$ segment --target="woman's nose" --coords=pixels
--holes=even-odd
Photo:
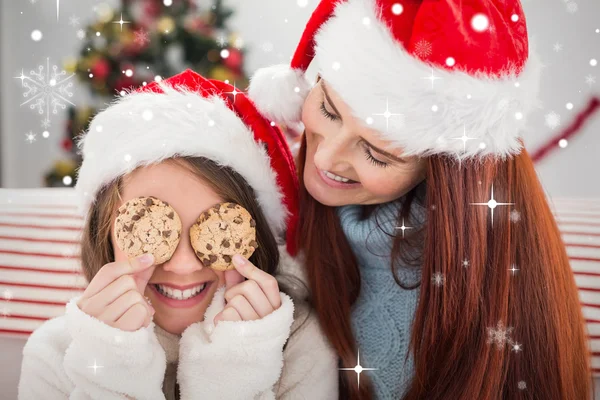
[[[344,163],[348,144],[345,137],[341,132],[336,134],[332,134],[320,135],[319,140],[316,145],[314,160],[315,165],[324,170],[331,170],[340,163]]]
[[[163,270],[170,271],[182,275],[191,273],[200,270],[204,267],[200,260],[196,256],[195,252],[190,243],[189,236],[187,232],[183,232],[179,243],[171,259],[163,264]]]

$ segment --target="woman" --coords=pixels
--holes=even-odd
[[[290,66],[275,66],[258,72],[252,80],[250,96],[270,118],[290,124],[302,121],[305,127],[298,164],[301,181],[301,206],[298,244],[303,253],[314,304],[325,332],[340,358],[340,381],[341,399],[587,399],[591,392],[590,361],[578,295],[562,240],[531,161],[519,136],[529,112],[535,106],[541,65],[529,48],[524,14],[518,0],[441,0],[401,2],[380,0],[321,1],[310,19]],[[318,84],[311,88],[303,75],[314,57],[319,73]],[[360,387],[354,370],[359,354],[361,367],[376,369],[360,373]]]

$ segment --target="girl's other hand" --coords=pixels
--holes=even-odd
[[[224,271],[226,286],[225,299],[227,304],[223,310],[215,316],[214,321],[215,325],[220,321],[247,321],[260,319],[273,312],[281,306],[281,299],[277,280],[271,275],[261,270],[255,266],[249,261],[240,255],[233,256],[233,262],[235,270]]]

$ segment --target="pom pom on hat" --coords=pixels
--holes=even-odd
[[[252,77],[248,91],[249,96],[265,116],[271,120],[283,123],[289,126],[299,121],[301,118],[302,107],[305,99],[310,91],[311,87],[304,74],[305,70],[295,69],[286,64],[280,64],[258,70],[256,74]]]

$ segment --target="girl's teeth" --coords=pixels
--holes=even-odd
[[[198,294],[205,288],[206,284],[204,284],[193,288],[187,289],[182,291],[178,289],[172,289],[168,287],[161,285],[155,285],[159,292],[167,297],[178,300],[185,300],[194,297]]]

